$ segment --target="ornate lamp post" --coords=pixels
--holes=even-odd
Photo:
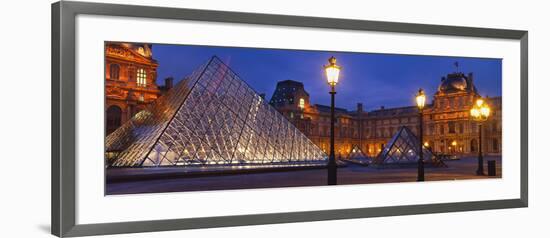
[[[483,163],[482,144],[482,129],[483,123],[487,120],[490,115],[491,110],[488,104],[481,98],[477,99],[473,107],[470,111],[470,114],[474,121],[478,122],[478,129],[479,135],[478,133],[479,138],[478,139],[479,144],[478,145],[479,149],[478,150],[478,168],[476,172],[476,174],[481,176],[484,175]]]
[[[335,105],[335,93],[336,95],[335,87],[338,82],[341,67],[336,64],[336,58],[333,56],[328,59],[329,63],[328,65],[324,66],[325,71],[328,83],[330,85],[331,89],[330,93],[331,97],[331,113],[330,136],[330,151],[328,165],[328,185],[337,185],[337,167],[335,158],[334,137],[334,133],[335,115],[334,111]]]
[[[425,105],[426,99],[426,97],[423,90],[421,89],[420,88],[416,96],[416,103],[419,110],[419,151],[418,168],[417,181],[424,181],[424,167],[423,146],[423,109]]]

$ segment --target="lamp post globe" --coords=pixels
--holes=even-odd
[[[419,110],[423,110],[425,106],[426,101],[426,97],[424,92],[423,89],[420,88],[417,94],[416,95],[416,103]]]
[[[483,124],[489,117],[491,113],[491,109],[483,98],[479,98],[475,101],[474,105],[470,111],[470,115],[472,119],[478,123],[478,167],[476,173],[477,175],[481,176],[485,175],[483,165],[482,138],[482,134]]]
[[[341,67],[336,64],[336,58],[333,56],[331,56],[328,60],[329,64],[324,66],[328,84],[332,87],[336,86],[337,82],[338,83],[340,71]]]
[[[423,145],[423,110],[425,106],[426,101],[426,97],[424,91],[420,88],[418,92],[416,95],[416,102],[419,112],[419,150],[418,154],[419,158],[417,163],[418,163],[417,181],[423,181],[425,180],[424,175],[424,166]]]
[[[330,146],[329,159],[327,167],[328,171],[328,178],[327,185],[337,185],[337,166],[335,157],[334,138],[334,133],[335,115],[334,111],[335,105],[335,93],[336,95],[335,87],[337,84],[339,79],[341,67],[336,64],[336,58],[333,56],[328,59],[329,64],[324,66],[327,81],[330,86],[331,103],[331,107],[330,114],[331,112],[330,135]]]

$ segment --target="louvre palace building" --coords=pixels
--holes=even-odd
[[[106,135],[110,134],[163,95],[167,94],[174,87],[172,78],[167,78],[164,85],[157,85],[157,69],[159,64],[153,57],[152,44],[105,43],[105,91]],[[478,124],[470,118],[469,111],[479,95],[475,86],[473,73],[466,74],[455,72],[442,77],[437,91],[424,110],[422,119],[424,124],[424,145],[430,148],[436,154],[461,155],[473,155],[478,153]],[[412,133],[417,134],[419,129],[419,114],[416,106],[410,105],[394,108],[381,108],[365,112],[360,102],[354,110],[336,108],[335,145],[337,157],[346,157],[355,148],[359,148],[363,154],[373,157],[377,155],[402,126],[406,126]],[[268,103],[278,111],[312,142],[328,155],[330,135],[330,107],[310,102],[309,95],[303,83],[286,79],[277,83],[276,89]],[[501,97],[491,97],[488,101],[493,113],[484,124],[483,139],[483,152],[487,154],[501,155]]]
[[[145,108],[145,106],[156,100],[163,92],[172,87],[172,78],[166,79],[165,86],[160,87],[156,84],[158,63],[153,57],[152,48],[151,44],[110,43],[105,43],[105,68],[106,122],[106,134],[109,134],[126,122],[137,113]]]
[[[423,111],[424,139],[424,145],[430,148],[435,154],[458,155],[475,155],[478,151],[478,122],[471,120],[469,112],[479,95],[474,84],[474,75],[455,72],[442,77],[437,92],[433,95],[432,104],[428,104]],[[348,110],[341,108],[336,108],[335,141],[336,156],[342,158],[350,154],[353,148],[359,148],[363,154],[373,157],[380,153],[384,147],[401,126],[406,126],[416,135],[419,130],[419,113],[417,107],[413,105],[406,105],[402,107],[392,108],[381,107],[372,111],[364,111],[362,103],[358,103],[355,110]],[[328,153],[330,137],[330,106],[312,104],[309,99],[309,95],[301,82],[287,80],[278,82],[270,103],[325,152]],[[489,97],[488,102],[492,110],[491,116],[484,124],[482,136],[483,152],[487,154],[501,155],[501,97]]]

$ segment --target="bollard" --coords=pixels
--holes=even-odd
[[[488,162],[487,160],[488,166],[488,176],[496,176],[496,161],[494,160],[489,160]]]

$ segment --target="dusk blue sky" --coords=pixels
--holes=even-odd
[[[163,45],[153,44],[153,57],[159,62],[157,83],[164,84],[164,78],[171,76],[177,81],[188,75],[196,68],[215,55],[227,64],[245,81],[259,93],[265,93],[267,99],[271,99],[277,82],[289,79],[303,82],[306,90],[310,95],[310,103],[329,105],[330,101],[329,88],[324,74],[323,67],[330,56],[335,56],[342,69],[339,84],[337,85],[336,106],[351,110],[355,109],[358,102],[362,102],[366,110],[378,109],[382,106],[389,107],[414,106],[414,96],[420,87],[424,89],[431,104],[433,95],[436,91],[442,77],[457,70],[453,62],[459,62],[459,71],[466,73],[474,72],[474,83],[481,95],[500,96],[502,88],[501,59],[466,58],[462,57],[428,56],[339,52],[283,50],[273,49],[243,48],[175,45]]]

